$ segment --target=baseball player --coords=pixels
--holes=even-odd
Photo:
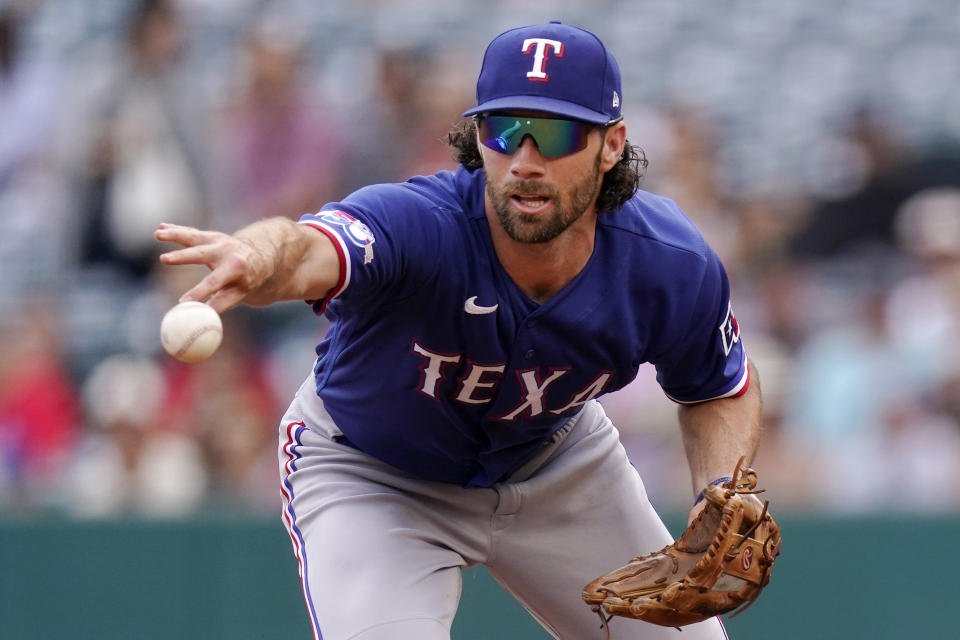
[[[639,190],[639,154],[627,141],[618,64],[595,34],[564,24],[552,23],[509,30],[495,38],[485,51],[471,120],[450,135],[461,164],[455,171],[364,188],[299,220],[266,219],[230,235],[162,224],[155,238],[184,246],[161,256],[166,265],[206,264],[212,271],[181,298],[206,301],[220,312],[240,303],[262,305],[284,299],[304,299],[331,321],[312,370],[281,421],[279,450],[285,523],[292,539],[314,636],[328,640],[447,640],[457,608],[463,567],[481,563],[554,637],[579,640],[603,637],[599,618],[581,600],[581,589],[591,578],[671,542],[597,397],[629,384],[643,361],[655,364],[663,391],[680,405],[679,420],[693,484],[699,490],[754,454],[759,436],[760,396],[757,379],[744,354],[724,266],[674,202]],[[679,631],[631,619],[611,623],[613,638],[679,638]],[[685,640],[726,637],[719,621],[715,618],[683,628]]]

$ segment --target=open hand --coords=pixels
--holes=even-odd
[[[268,255],[269,247],[257,247],[253,242],[216,231],[204,231],[191,227],[161,222],[154,235],[158,241],[175,243],[185,247],[163,253],[159,260],[166,265],[203,264],[211,270],[207,276],[180,297],[180,301],[205,301],[219,313],[231,308],[242,302],[253,304],[266,304],[272,300],[257,301],[256,291],[273,275],[275,260]]]

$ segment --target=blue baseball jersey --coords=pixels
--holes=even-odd
[[[405,183],[368,186],[299,220],[329,235],[340,256],[341,279],[324,300],[313,301],[315,312],[325,314],[332,324],[317,350],[315,373],[317,395],[351,445],[385,462],[422,478],[470,486],[490,486],[525,464],[563,423],[588,402],[632,382],[642,362],[654,363],[662,390],[676,402],[689,403],[744,393],[748,383],[748,370],[723,265],[695,227],[672,201],[640,190],[622,209],[599,215],[593,254],[578,276],[544,304],[538,304],[520,290],[497,260],[484,210],[485,173],[460,169],[414,178]]]

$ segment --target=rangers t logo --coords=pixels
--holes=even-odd
[[[522,47],[522,53],[527,56],[533,48],[534,62],[532,70],[526,73],[526,77],[532,81],[548,81],[548,76],[545,69],[546,62],[548,58],[547,48],[551,48],[557,57],[563,57],[563,44],[559,41],[542,38],[532,38],[524,40]]]

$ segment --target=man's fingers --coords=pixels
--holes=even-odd
[[[202,231],[191,227],[162,223],[154,233],[156,240],[184,245],[184,249],[175,249],[161,254],[160,259],[162,263],[169,265],[196,264],[205,264],[211,268],[215,268],[225,253],[227,244],[222,241],[228,237],[220,232],[210,231]]]
[[[198,246],[193,246],[183,249],[179,249],[167,252],[160,255],[161,262],[168,265],[197,264],[203,264],[210,265],[218,258],[218,252],[210,245],[202,245]]]
[[[203,231],[190,227],[162,222],[154,232],[156,240],[175,243],[185,247],[168,251],[160,255],[160,261],[166,265],[203,264],[212,270],[200,282],[181,296],[180,301],[204,301],[220,313],[241,303],[261,279],[258,275],[262,270],[251,267],[249,246],[223,233],[212,231]]]
[[[200,244],[211,243],[222,234],[218,232],[204,231],[191,227],[167,223],[161,223],[154,233],[155,239],[162,242],[172,242],[188,247],[196,246]]]
[[[234,282],[240,274],[231,271],[228,267],[222,265],[214,269],[192,288],[181,296],[180,301],[206,301],[223,289],[231,288],[235,287]]]
[[[211,296],[207,303],[219,313],[221,313],[241,303],[244,299],[246,294],[239,288],[235,286],[228,286],[219,290]]]
[[[195,238],[194,233],[198,231],[194,228],[166,223],[161,223],[155,231],[154,236],[158,241],[167,242],[173,242],[187,246],[191,246],[196,243],[190,241]]]

